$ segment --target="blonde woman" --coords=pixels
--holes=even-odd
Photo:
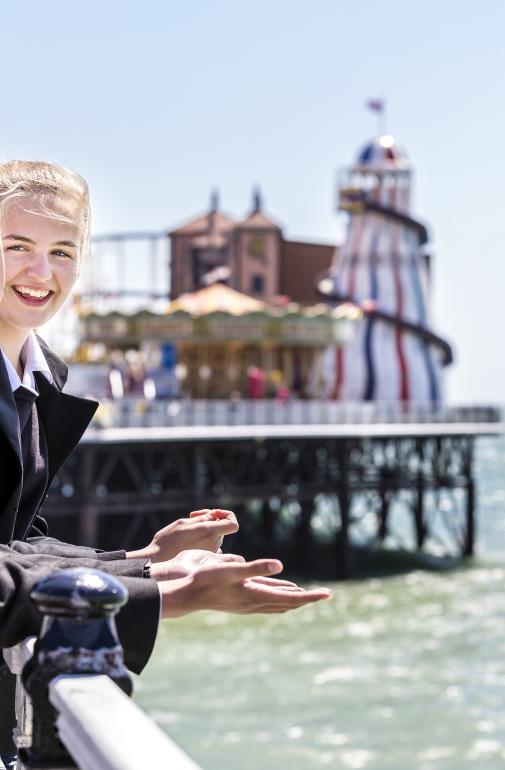
[[[217,553],[223,537],[239,528],[232,511],[198,511],[163,528],[143,550],[127,553],[121,550],[105,553],[48,539],[47,526],[39,511],[52,479],[89,424],[98,404],[62,393],[67,373],[66,366],[33,331],[53,317],[70,293],[89,249],[90,215],[87,183],[69,169],[43,162],[15,161],[0,165],[0,621],[0,646],[11,646],[27,635],[38,633],[40,619],[27,598],[34,582],[48,572],[70,566],[97,566],[120,577],[128,587],[131,600],[118,617],[118,629],[129,668],[140,673],[151,653],[160,617],[175,617],[205,608],[238,613],[284,612],[330,596],[326,589],[305,591],[290,582],[271,577],[283,569],[278,560],[264,559],[247,563],[239,556]],[[12,683],[0,665],[0,756],[13,763],[11,738]]]
[[[78,276],[89,248],[90,212],[87,184],[78,174],[62,167],[42,162],[14,161],[0,166],[0,225],[1,247],[5,262],[5,284],[0,306],[0,456],[5,471],[0,478],[0,543],[11,543],[17,551],[26,554],[43,552],[68,557],[90,556],[90,549],[58,543],[45,537],[48,529],[40,514],[40,508],[48,487],[62,463],[79,440],[94,414],[97,403],[62,393],[67,371],[65,365],[32,331],[51,319],[67,298]],[[201,556],[197,558],[197,567],[189,565],[187,556],[176,580],[164,581],[174,577],[174,567],[166,567],[169,560],[188,549],[218,550],[222,537],[239,528],[232,511],[198,511],[160,530],[145,548],[129,553],[122,551],[96,555],[103,561],[153,561],[149,574],[162,583],[162,615],[171,616],[201,608],[202,598],[207,607],[241,612],[262,611],[282,611],[329,596],[326,590],[303,591],[287,581],[277,581],[268,576],[283,569],[278,561],[262,560],[246,565],[237,562],[241,557],[223,555],[202,565]],[[217,568],[225,585],[228,573],[234,588],[218,595],[213,573]],[[203,580],[197,592],[194,584]]]

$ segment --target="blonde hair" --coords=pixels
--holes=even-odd
[[[35,196],[44,215],[79,228],[81,253],[85,257],[90,250],[90,213],[88,185],[80,175],[62,166],[42,161],[13,160],[0,165],[0,219],[6,207],[13,201]]]

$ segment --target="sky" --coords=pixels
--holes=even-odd
[[[336,170],[351,163],[359,146],[376,133],[376,118],[364,108],[367,98],[384,98],[387,104],[387,131],[402,141],[415,168],[414,214],[428,224],[433,239],[434,328],[453,343],[457,360],[448,375],[448,399],[454,403],[505,402],[505,363],[502,351],[505,268],[504,244],[505,102],[503,98],[505,3],[496,1],[445,3],[423,0],[346,3],[335,0],[187,0],[183,3],[170,0],[28,0],[17,4],[0,0],[3,62],[0,157],[43,158],[75,168],[90,182],[95,233],[168,229],[207,208],[212,187],[219,188],[221,209],[239,217],[250,209],[252,187],[260,184],[267,212],[283,224],[285,237],[335,243],[340,229],[335,204]]]

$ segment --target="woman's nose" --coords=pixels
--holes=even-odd
[[[48,255],[43,252],[34,252],[28,266],[28,271],[29,275],[39,280],[44,281],[50,280],[52,276],[52,269]]]

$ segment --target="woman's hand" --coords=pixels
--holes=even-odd
[[[173,558],[182,551],[193,549],[199,549],[216,552],[220,549],[224,536],[235,533],[239,527],[235,514],[231,511],[220,509],[204,509],[190,513],[189,518],[176,520],[156,533],[150,545],[143,549],[126,553],[128,558],[149,558],[154,562],[165,562]]]
[[[183,578],[158,582],[162,599],[162,618],[177,617],[200,610],[215,610],[240,614],[263,613],[283,613],[323,599],[331,598],[331,593],[328,589],[320,588],[307,591],[288,581],[273,579],[271,575],[280,573],[284,567],[278,560],[262,559],[251,562],[235,563],[211,563],[200,566],[194,573]]]
[[[169,561],[153,563],[150,570],[151,576],[159,582],[186,577],[194,573],[203,566],[208,566],[225,563],[242,563],[246,561],[243,556],[232,554],[222,554],[200,549],[184,550]]]

